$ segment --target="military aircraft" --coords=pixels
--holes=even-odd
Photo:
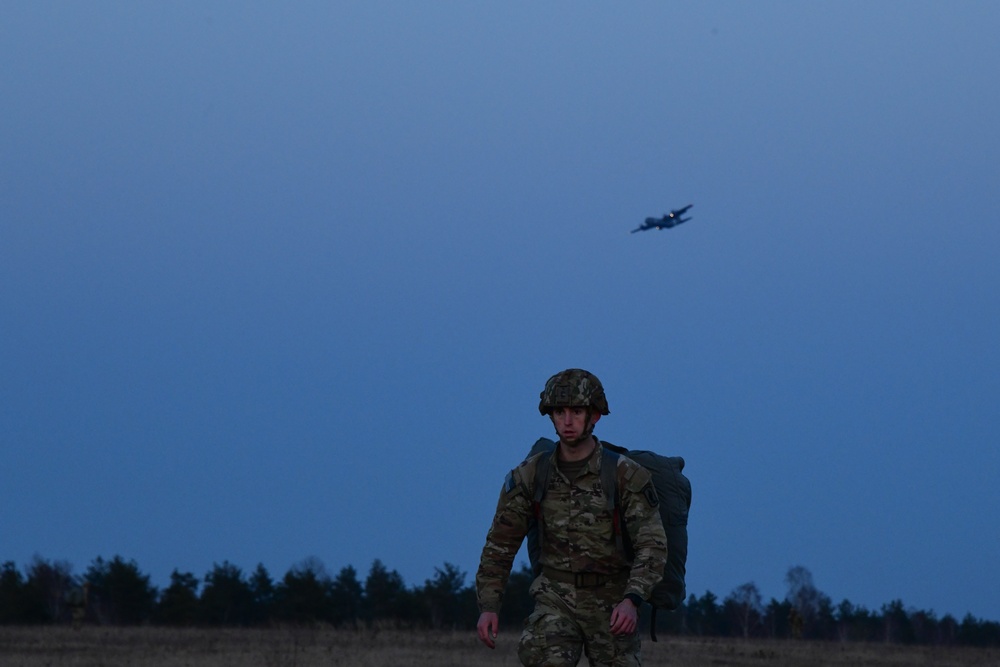
[[[631,231],[632,233],[654,229],[659,229],[671,228],[679,224],[689,221],[691,217],[686,218],[682,217],[694,204],[690,204],[679,209],[672,210],[661,218],[647,217],[644,224]]]

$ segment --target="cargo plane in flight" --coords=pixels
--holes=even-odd
[[[679,209],[672,210],[661,218],[647,217],[644,223],[630,232],[632,233],[654,229],[659,229],[671,228],[682,223],[689,221],[690,217],[686,218],[682,217],[694,204],[690,204]]]

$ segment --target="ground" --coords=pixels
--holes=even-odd
[[[90,626],[76,631],[69,627],[20,627],[0,626],[0,662],[6,667],[236,667],[459,667],[516,666],[516,634],[502,634],[496,651],[481,646],[472,632],[343,631],[323,628],[219,629],[105,628]],[[907,647],[879,644],[660,637],[659,643],[643,642],[644,667],[760,666],[765,667],[911,667],[924,665],[938,667],[985,667],[1000,664],[1000,649]]]

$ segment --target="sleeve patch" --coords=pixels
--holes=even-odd
[[[504,483],[504,492],[508,494],[515,488],[517,484],[514,478],[513,471],[510,471],[506,476]]]
[[[648,505],[654,508],[658,506],[658,499],[652,482],[648,482],[642,489],[642,493],[645,498]]]

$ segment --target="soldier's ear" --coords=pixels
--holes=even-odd
[[[599,411],[595,410],[591,410],[591,419],[590,421],[592,425],[596,424],[600,419],[602,415]]]

